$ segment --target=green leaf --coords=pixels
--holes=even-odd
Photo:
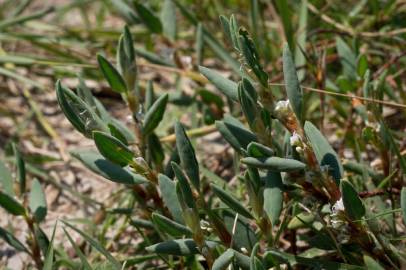
[[[278,223],[279,219],[283,206],[283,194],[282,190],[283,186],[281,174],[277,172],[268,172],[265,179],[265,188],[263,192],[264,202],[264,210],[272,224],[274,227]]]
[[[349,217],[353,220],[359,220],[364,216],[366,211],[363,203],[357,192],[350,182],[347,180],[342,180],[340,184],[340,189],[342,196],[345,211]]]
[[[21,194],[25,193],[26,185],[26,176],[25,163],[22,157],[21,153],[15,143],[12,143],[13,152],[15,156],[16,162],[17,174],[17,178],[19,183],[19,187],[20,193]]]
[[[222,25],[223,31],[224,32],[226,37],[228,40],[228,41],[232,42],[231,34],[230,29],[230,24],[228,18],[223,15],[220,15],[219,17],[221,25]]]
[[[271,171],[278,172],[289,172],[301,170],[305,169],[306,166],[307,165],[299,161],[292,159],[288,159],[276,157],[262,158],[247,157],[241,159],[241,162],[247,165],[262,169],[267,169]]]
[[[364,262],[368,270],[384,270],[384,268],[377,262],[372,258],[366,255],[363,256]]]
[[[256,76],[261,84],[265,87],[268,87],[268,74],[264,71],[260,62],[259,56],[253,41],[246,30],[240,27],[238,34],[238,44],[242,54],[243,54],[246,63]]]
[[[146,7],[138,2],[134,2],[134,5],[137,12],[139,16],[142,21],[147,27],[151,32],[156,33],[158,34],[162,32],[163,27],[159,18],[153,14],[151,10]]]
[[[212,266],[212,270],[226,270],[231,263],[232,263],[234,256],[234,252],[232,249],[228,249],[218,257],[214,262]]]
[[[234,197],[225,190],[213,184],[211,184],[212,189],[215,194],[228,206],[233,210],[238,213],[250,219],[252,219],[253,218],[251,214],[247,209],[247,208],[240,203],[239,200]]]
[[[56,91],[58,103],[66,117],[76,129],[90,139],[92,136],[92,131],[95,130],[108,131],[106,124],[100,118],[93,110],[89,105],[76,95],[70,90],[66,88],[61,85],[59,80],[56,85]]]
[[[286,39],[289,45],[292,49],[294,46],[294,33],[292,23],[292,12],[287,1],[283,0],[275,0],[276,7],[278,13],[281,18],[282,23],[284,32],[286,37]]]
[[[314,221],[315,217],[313,214],[305,212],[303,212],[294,216],[290,221],[287,226],[288,229],[290,229],[294,230],[299,228],[306,227]]]
[[[0,206],[2,207],[9,213],[16,216],[23,215],[25,215],[26,212],[25,209],[22,204],[21,204],[12,197],[5,193],[1,191],[0,192]]]
[[[338,185],[343,174],[343,169],[337,154],[330,145],[327,140],[315,126],[310,122],[306,121],[304,127],[305,133],[312,147],[316,157],[320,166],[328,166],[329,172],[332,177],[333,177]]]
[[[164,161],[165,157],[165,154],[163,149],[159,138],[156,134],[153,133],[148,136],[148,149],[150,156],[152,160],[155,164],[160,164]]]
[[[98,149],[100,153],[110,161],[123,167],[131,163],[134,157],[134,153],[124,144],[118,139],[103,132],[95,131],[93,134],[93,138]]]
[[[403,218],[404,223],[406,226],[406,187],[402,187],[401,194],[401,206]]]
[[[108,126],[111,135],[120,141],[125,145],[126,145],[127,147],[128,143],[126,136],[116,127],[116,125],[109,123]]]
[[[235,249],[239,250],[242,248],[244,248],[250,252],[254,246],[258,241],[258,239],[255,233],[251,227],[247,219],[243,217],[239,216],[235,224],[235,220],[236,214],[225,209],[222,214],[223,214],[223,219],[228,232],[232,235]],[[233,234],[233,229],[235,226],[235,231]]]
[[[180,188],[181,193],[181,197],[178,196],[178,199],[181,205],[184,204],[189,208],[195,209],[196,208],[195,199],[193,195],[192,191],[185,175],[177,163],[172,162],[172,168],[175,175],[178,180],[178,184]]]
[[[96,107],[95,99],[93,96],[91,91],[87,86],[82,76],[79,73],[78,78],[79,82],[76,88],[78,97],[80,98],[91,107]]]
[[[39,181],[35,178],[32,183],[31,190],[29,198],[29,205],[30,209],[34,216],[36,221],[38,223],[44,220],[47,214],[47,204],[44,192]]]
[[[136,85],[137,71],[135,52],[133,44],[133,40],[129,28],[125,25],[123,33],[120,38],[119,41],[116,56],[117,60],[118,70],[126,84],[126,88],[129,92],[134,89]]]
[[[35,238],[44,256],[47,254],[48,250],[50,247],[50,241],[48,238],[48,237],[44,231],[40,228],[38,223],[35,223],[34,226],[34,232]]]
[[[270,148],[257,142],[251,142],[247,147],[247,154],[252,157],[257,158],[264,158],[269,157],[274,155],[274,151]]]
[[[119,93],[123,93],[127,92],[127,87],[125,82],[123,78],[119,73],[115,67],[106,59],[101,55],[97,55],[97,58],[99,66],[104,76],[108,82],[112,90]]]
[[[92,268],[87,260],[87,258],[86,257],[66,230],[67,229],[63,228],[64,232],[73,248],[80,259],[80,260],[82,264],[83,269],[87,270],[91,270]]]
[[[174,4],[172,0],[165,0],[162,7],[161,14],[161,20],[163,28],[163,32],[166,37],[173,41],[176,41],[177,29],[176,7]]]
[[[146,247],[147,252],[152,252],[160,254],[174,255],[179,256],[186,256],[190,255],[199,254],[199,249],[194,240],[190,239],[179,239],[175,240],[171,240]],[[210,248],[214,248],[217,244],[216,242],[206,241],[206,245]]]
[[[215,121],[216,127],[227,142],[237,151],[241,154],[245,154],[245,149],[247,148],[248,144],[252,142],[257,140],[256,136],[249,130],[237,119],[231,116],[225,116],[223,121]]]
[[[195,187],[197,191],[200,191],[200,185],[199,166],[196,158],[194,149],[189,139],[186,134],[184,129],[181,123],[177,122],[175,123],[176,145],[177,149],[181,162],[181,164],[193,186]]]
[[[349,78],[354,78],[357,73],[356,72],[356,62],[357,64],[356,56],[350,47],[338,36],[336,36],[336,45],[338,56],[339,54],[340,61],[343,67],[344,74]]]
[[[235,263],[242,269],[245,270],[250,270],[250,257],[247,256],[241,253],[234,250]]]
[[[13,185],[13,181],[11,173],[7,167],[5,163],[0,160],[0,186],[8,195],[13,196],[15,195]]]
[[[264,265],[263,267],[262,263],[256,255],[257,254],[260,247],[259,243],[257,243],[254,247],[251,253],[250,260],[250,270],[265,270]]]
[[[235,50],[239,51],[240,49],[240,47],[238,41],[238,36],[239,26],[235,17],[233,13],[230,17],[229,26],[230,24],[230,35],[232,44]]]
[[[365,74],[368,69],[368,62],[367,58],[365,54],[361,54],[363,55],[360,55],[357,64],[357,73],[359,77],[364,78]]]
[[[174,237],[181,237],[183,236],[190,237],[192,236],[192,232],[189,228],[170,219],[157,213],[153,213],[152,216],[152,220],[153,222],[161,231],[166,233]]]
[[[116,270],[121,270],[122,268],[121,264],[98,242],[87,234],[67,222],[62,220],[63,223],[70,228],[75,231],[83,237],[90,245],[101,253],[112,265]]]
[[[144,58],[147,60],[152,63],[160,65],[172,67],[176,67],[172,60],[166,59],[156,54],[145,50],[140,48],[135,48],[136,55]]]
[[[52,235],[51,240],[48,247],[47,251],[44,256],[45,257],[44,262],[43,270],[51,270],[53,269],[54,259],[54,248],[53,244],[55,236],[56,226],[56,222],[55,224]]]
[[[148,110],[145,115],[144,121],[143,124],[143,131],[144,135],[147,135],[151,133],[159,124],[162,120],[164,115],[168,99],[168,94],[164,94],[153,103],[153,104]]]
[[[110,2],[115,10],[126,20],[126,22],[133,24],[139,23],[140,20],[139,19],[133,9],[123,0],[113,0],[115,1],[110,1]]]
[[[199,23],[196,28],[196,40],[195,45],[196,59],[196,63],[199,67],[201,65],[203,60],[204,46],[204,38],[203,27],[201,23]]]
[[[183,224],[184,222],[182,215],[182,210],[176,194],[176,183],[166,176],[162,174],[158,174],[159,187],[163,201],[168,208],[173,217],[176,222]]]
[[[114,118],[111,118],[109,123],[108,126],[111,134],[115,137],[119,139],[118,137],[121,137],[122,143],[126,142],[129,144],[135,143],[136,142],[136,138],[133,131],[132,131],[127,127],[120,121]],[[111,130],[114,129],[114,131]]]
[[[229,98],[234,101],[238,101],[238,84],[224,77],[217,72],[211,69],[201,66],[199,66],[199,71],[215,86],[225,95]]]
[[[102,176],[107,179],[117,183],[125,184],[130,185],[147,183],[149,181],[140,175],[132,172],[126,168],[123,168],[105,159],[101,155],[96,152],[83,150],[81,151],[73,151],[71,154],[76,158],[82,162],[86,167],[95,173]]]
[[[257,117],[257,94],[255,89],[252,85],[247,79],[243,78],[243,79],[238,85],[238,95],[242,110],[250,126],[250,127],[255,128],[255,121]]]
[[[1,227],[0,228],[0,237],[10,245],[18,251],[29,253],[28,249],[24,246],[24,244],[19,241],[13,234],[6,230]]]
[[[300,86],[296,71],[296,69],[289,47],[286,43],[283,50],[283,71],[285,84],[287,95],[293,110],[299,120],[299,121],[303,121],[303,95],[302,90]]]
[[[307,26],[308,22],[308,15],[307,0],[302,0],[301,3],[300,8],[299,19],[299,23],[297,31],[297,44],[295,48],[295,65],[301,67],[306,65],[305,49],[306,49]],[[305,76],[305,69],[300,69],[297,73],[299,81],[299,82],[303,80]]]

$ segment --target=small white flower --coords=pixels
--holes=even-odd
[[[345,210],[343,202],[343,199],[341,198],[337,201],[336,201],[332,208],[332,210],[333,214],[337,214],[339,210],[340,211],[344,211]]]
[[[291,146],[301,146],[302,142],[301,144],[301,139],[300,135],[296,132],[294,132],[292,136],[290,138],[290,142]]]
[[[305,151],[304,150],[301,146],[297,146],[296,149],[296,151],[300,154],[301,154]]]
[[[281,100],[277,102],[275,107],[275,111],[277,112],[281,112],[285,111],[289,109],[289,100]]]
[[[209,232],[213,231],[212,230],[212,229],[209,222],[205,221],[206,220],[201,220],[200,222],[200,226],[202,230]]]

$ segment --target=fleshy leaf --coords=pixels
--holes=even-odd
[[[29,200],[29,206],[34,216],[36,221],[39,222],[43,221],[45,219],[47,212],[47,205],[46,198],[44,192],[40,183],[37,179],[34,179],[32,183],[30,195]]]
[[[105,157],[112,162],[121,166],[125,166],[132,162],[134,157],[134,153],[123,143],[118,139],[106,133],[98,131],[94,131],[93,134],[93,138],[98,149],[101,154]]]
[[[201,66],[199,66],[199,71],[215,86],[225,95],[229,98],[234,101],[238,101],[238,84],[224,77],[218,73],[218,72],[208,68]]]
[[[212,268],[212,270],[226,270],[231,263],[232,263],[234,256],[234,252],[232,249],[228,249],[218,257],[214,262]]]
[[[228,206],[233,210],[238,213],[246,217],[251,219],[253,218],[252,216],[245,206],[242,205],[235,197],[230,194],[224,189],[217,186],[213,184],[211,184],[212,189],[215,194]]]
[[[29,252],[27,248],[25,247],[23,243],[22,243],[10,232],[0,227],[0,238],[1,238],[18,251],[27,252],[27,253]]]
[[[283,51],[283,71],[285,84],[287,95],[293,110],[300,122],[303,118],[303,94],[299,82],[297,75],[296,68],[288,44],[285,44]]]
[[[22,204],[21,204],[12,197],[5,193],[1,191],[0,192],[0,206],[2,207],[9,213],[16,216],[25,215],[26,212],[25,209]]]
[[[13,181],[11,173],[4,162],[0,161],[0,186],[8,195],[13,196],[14,196]]]
[[[189,139],[186,134],[184,129],[181,123],[177,122],[175,125],[176,142],[177,150],[178,151],[182,166],[194,187],[195,187],[197,191],[200,191],[200,185],[199,166],[196,158],[194,149]]]
[[[322,167],[327,165],[331,176],[332,176],[338,185],[343,174],[343,169],[337,154],[330,145],[327,140],[315,126],[310,122],[306,121],[304,127],[305,133],[312,147],[316,157],[321,168]]]
[[[148,110],[145,115],[143,126],[143,131],[144,135],[150,134],[159,124],[163,118],[165,111],[168,99],[168,94],[164,94],[153,103],[153,104]]]
[[[283,194],[282,189],[283,185],[281,176],[279,172],[268,172],[265,179],[264,200],[264,210],[267,214],[267,215],[273,226],[277,225],[282,210],[283,204]]]
[[[114,66],[106,59],[101,55],[98,55],[97,58],[99,66],[104,76],[108,82],[112,90],[119,93],[123,93],[127,92],[127,87],[125,82],[123,78]]]
[[[305,164],[299,161],[292,159],[288,159],[276,157],[262,158],[247,157],[242,159],[241,158],[241,162],[247,165],[262,169],[267,169],[271,171],[278,172],[290,172],[294,171],[303,170],[306,166]]]
[[[190,255],[199,254],[199,251],[197,246],[193,239],[178,239],[176,240],[171,240],[146,247],[147,251],[156,253],[161,254],[173,255],[182,256],[186,256]],[[217,244],[217,243],[210,241],[206,241],[207,246],[210,248],[214,248]]]
[[[71,153],[74,157],[78,159],[89,169],[95,173],[104,177],[105,178],[118,183],[131,185],[138,184],[146,183],[149,181],[140,175],[132,172],[126,168],[123,168],[116,164],[108,160],[104,159],[101,155],[96,152],[92,151],[87,151],[83,150],[81,151],[74,151]]]
[[[191,237],[192,233],[190,229],[185,226],[157,213],[153,213],[152,216],[152,220],[155,225],[162,231],[174,237],[180,237],[184,236]]]
[[[165,175],[161,174],[159,174],[158,178],[159,184],[159,188],[162,195],[163,200],[166,206],[167,206],[175,221],[179,223],[184,223],[182,215],[182,210],[176,194],[176,183]]]
[[[342,196],[345,211],[349,217],[353,220],[359,220],[364,216],[366,211],[363,203],[357,192],[350,182],[347,180],[342,180],[340,184],[340,189]]]

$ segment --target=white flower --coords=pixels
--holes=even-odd
[[[332,210],[333,214],[337,214],[339,210],[340,211],[344,211],[345,209],[343,202],[342,197],[337,201],[336,201],[332,208]]]
[[[277,112],[281,112],[285,111],[289,109],[289,100],[281,100],[277,102],[275,107],[275,111]]]
[[[291,146],[301,146],[301,139],[300,135],[296,132],[294,132],[292,136],[290,138],[290,142]]]

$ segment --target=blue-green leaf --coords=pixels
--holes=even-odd
[[[70,153],[79,160],[89,169],[99,175],[114,182],[131,185],[138,184],[146,183],[149,181],[140,175],[132,172],[129,169],[120,167],[120,166],[110,161],[105,159],[99,153],[92,151],[81,150],[83,151],[74,151]]]
[[[283,51],[283,71],[285,84],[287,95],[293,110],[300,122],[303,120],[303,95],[302,90],[300,86],[296,71],[295,63],[294,62],[288,44],[285,44]]]
[[[238,84],[224,77],[217,72],[211,69],[201,66],[199,66],[199,71],[215,86],[225,95],[229,98],[234,101],[238,101]]]
[[[110,161],[123,167],[131,163],[134,157],[134,153],[123,143],[118,139],[106,133],[98,131],[94,131],[93,134],[93,138],[98,149],[100,153]]]
[[[327,166],[330,174],[338,185],[343,173],[343,169],[337,154],[330,145],[327,140],[315,126],[310,122],[306,121],[304,127],[305,133],[312,147],[316,157],[320,166],[320,167]]]
[[[196,158],[194,149],[189,139],[186,134],[184,129],[181,123],[177,122],[176,121],[175,126],[176,141],[177,151],[178,151],[182,166],[194,187],[195,187],[197,191],[200,191],[200,185],[199,166]]]
[[[32,183],[31,190],[29,198],[29,207],[35,218],[36,222],[40,222],[44,220],[46,216],[47,212],[47,205],[46,198],[44,192],[40,183],[37,179],[34,179]]]
[[[127,92],[127,87],[125,82],[123,78],[114,66],[106,59],[101,55],[98,55],[97,58],[99,66],[104,76],[108,82],[112,90],[119,93],[123,93]]]
[[[351,183],[347,180],[342,180],[340,184],[340,189],[345,210],[345,211],[349,217],[353,220],[359,220],[364,216],[366,211],[363,203],[357,192]]]

